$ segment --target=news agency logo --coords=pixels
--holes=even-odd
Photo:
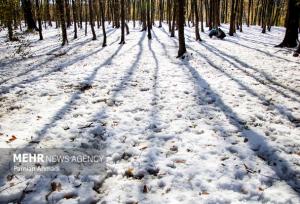
[[[38,153],[20,153],[16,154],[13,154],[13,162],[16,163],[103,163],[105,159],[106,158],[102,155],[46,155]]]
[[[80,175],[84,176],[93,175],[104,175],[106,172],[106,146],[104,145],[98,148],[28,148],[20,149],[6,148],[0,149],[1,154],[0,159],[0,175],[4,175],[8,172],[13,172],[18,175],[32,176],[33,175],[40,175],[52,177],[52,176],[57,174],[64,175]]]
[[[18,162],[27,163],[43,163],[45,162],[44,157],[44,155],[42,154],[35,154],[27,153],[23,153],[21,154],[13,154],[13,161],[14,163]]]

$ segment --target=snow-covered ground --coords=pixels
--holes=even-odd
[[[178,39],[169,37],[168,29],[165,24],[162,28],[153,27],[153,40],[148,40],[146,32],[131,28],[131,33],[126,37],[126,45],[119,45],[121,31],[108,27],[108,47],[102,48],[102,31],[97,29],[98,39],[91,42],[91,35],[84,36],[84,30],[79,30],[79,39],[72,40],[73,30],[69,28],[69,45],[61,48],[60,30],[49,28],[44,31],[44,41],[38,41],[38,35],[27,34],[20,38],[20,42],[7,43],[4,31],[0,32],[0,148],[48,147],[83,147],[99,142],[99,138],[106,143],[107,171],[105,175],[85,177],[59,176],[51,179],[42,175],[32,177],[0,175],[0,203],[16,202],[27,203],[203,203],[300,203],[300,58],[292,58],[292,50],[273,48],[283,39],[284,28],[274,28],[270,33],[262,34],[259,27],[244,28],[244,32],[221,40],[208,38],[207,33],[201,33],[202,42],[194,42],[194,28],[186,28],[186,40],[188,52],[184,59],[176,59]],[[228,25],[222,25],[227,32]]]

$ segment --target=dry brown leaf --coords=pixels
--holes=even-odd
[[[175,159],[175,163],[186,163],[186,160],[181,159],[177,159],[176,161]]]
[[[133,177],[134,176],[133,173],[134,169],[132,168],[128,168],[125,172],[125,176],[129,177]]]
[[[248,191],[242,188],[240,192],[244,194],[248,194]]]
[[[9,137],[9,141],[5,141],[8,143],[12,142],[18,138],[14,135],[12,135],[10,139]]]
[[[14,175],[9,175],[5,178],[7,178],[7,181],[11,181],[13,179]]]
[[[139,150],[143,150],[147,148],[147,144],[140,144],[139,146]]]
[[[144,185],[143,188],[143,193],[148,193],[148,189],[146,185]]]
[[[52,182],[51,185],[52,192],[53,191],[61,191],[62,187],[61,189],[61,183]]]
[[[70,199],[75,198],[78,196],[76,194],[72,193],[68,193],[64,195],[65,200],[66,199]]]
[[[261,187],[259,187],[258,189],[259,191],[263,191],[265,190]]]

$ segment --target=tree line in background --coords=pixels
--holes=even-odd
[[[18,40],[13,31],[17,29],[23,30],[24,22],[27,31],[38,31],[40,40],[43,40],[43,30],[50,26],[54,26],[61,29],[62,35],[62,45],[68,44],[67,28],[72,26],[74,30],[74,34],[73,38],[77,39],[77,29],[84,29],[87,36],[87,27],[90,26],[93,41],[97,39],[95,28],[96,26],[99,30],[102,26],[103,38],[102,46],[106,46],[106,36],[105,23],[111,24],[113,28],[121,28],[121,39],[120,44],[125,44],[125,35],[130,33],[128,23],[131,20],[134,28],[138,23],[143,31],[148,32],[148,39],[152,38],[151,32],[152,26],[158,23],[157,27],[162,27],[162,23],[167,23],[169,32],[171,37],[175,37],[175,31],[178,31],[179,45],[178,57],[180,57],[186,52],[184,35],[184,26],[195,27],[195,40],[201,41],[200,31],[204,33],[204,26],[210,29],[217,28],[223,23],[230,23],[228,35],[233,36],[238,31],[243,33],[243,24],[248,26],[253,25],[260,25],[263,33],[270,32],[273,26],[286,26],[286,32],[285,37],[278,47],[296,47],[300,28],[299,20],[300,16],[300,0],[194,0],[0,0],[0,26],[7,28],[8,34],[8,39],[11,41]],[[300,44],[296,52],[300,54]]]

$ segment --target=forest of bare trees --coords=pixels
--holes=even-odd
[[[45,204],[63,203],[98,204],[122,203],[127,204],[172,203],[220,203],[300,203],[300,0],[0,0],[0,203]]]
[[[296,47],[298,38],[299,26],[299,1],[297,0],[198,0],[171,1],[173,0],[1,0],[0,15],[0,26],[7,28],[8,38],[11,42],[18,39],[14,34],[14,30],[18,29],[31,31],[36,30],[39,34],[39,39],[43,41],[43,29],[47,29],[48,26],[54,26],[61,29],[62,37],[62,45],[65,45],[68,41],[66,29],[73,26],[74,30],[74,38],[77,38],[77,29],[84,29],[87,36],[87,26],[91,26],[91,36],[94,41],[96,38],[96,29],[102,27],[103,37],[103,46],[106,46],[106,39],[105,26],[101,26],[106,22],[116,28],[121,28],[121,42],[123,45],[126,41],[126,34],[129,34],[129,29],[128,22],[132,20],[134,28],[137,23],[142,24],[142,31],[148,31],[148,38],[151,39],[151,33],[152,25],[158,24],[160,28],[163,21],[168,24],[171,38],[175,36],[175,31],[178,30],[178,35],[180,40],[179,55],[185,52],[184,43],[184,36],[182,26],[195,27],[195,40],[201,40],[200,30],[204,32],[204,24],[210,30],[218,27],[222,23],[230,23],[229,35],[233,36],[236,31],[243,32],[243,24],[249,25],[260,25],[262,33],[270,32],[273,26],[284,26],[287,28],[286,35],[279,47]]]

